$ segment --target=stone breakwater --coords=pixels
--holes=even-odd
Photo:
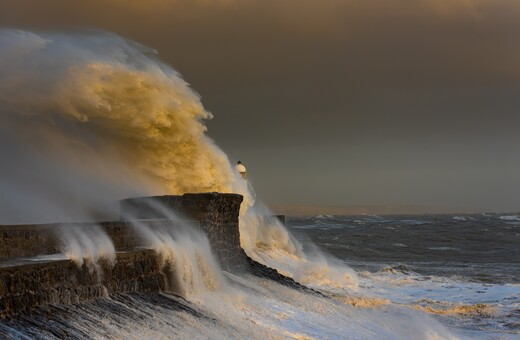
[[[220,261],[223,268],[228,270],[244,263],[245,258],[241,254],[239,226],[239,216],[240,206],[243,199],[242,195],[234,194],[205,193],[201,194],[185,194],[181,196],[160,196],[132,198],[121,201],[121,219],[125,220],[130,216],[134,219],[148,220],[165,219],[164,212],[157,208],[157,204],[168,208],[183,218],[193,221],[196,226],[205,233],[209,240],[213,252]]]
[[[159,267],[155,252],[151,250],[136,250],[127,252],[118,252],[114,265],[101,261],[95,264],[84,263],[80,268],[71,260],[18,260],[14,259],[8,262],[4,262],[0,268],[0,317],[4,317],[30,311],[35,308],[51,304],[71,304],[96,298],[104,297],[116,293],[143,292],[152,292],[164,289],[165,278]]]
[[[133,198],[121,201],[121,217],[119,221],[92,223],[74,223],[74,227],[83,229],[101,226],[113,242],[116,252],[116,257],[113,263],[103,259],[95,263],[84,262],[80,267],[60,253],[62,248],[59,232],[68,224],[12,225],[0,226],[0,317],[5,318],[49,305],[68,304],[77,303],[120,293],[146,293],[172,290],[172,286],[169,282],[170,273],[165,272],[155,251],[145,248],[130,220],[139,220],[139,224],[154,227],[178,228],[181,222],[170,219],[156,206],[165,207],[174,212],[182,222],[200,230],[207,235],[212,249],[224,270],[236,272],[244,271],[301,289],[306,288],[281,275],[275,270],[264,266],[250,259],[240,246],[239,221],[239,213],[242,196],[236,194],[203,193],[178,196],[162,196]]]

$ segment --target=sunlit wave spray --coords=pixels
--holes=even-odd
[[[52,153],[60,155],[81,152],[83,166],[91,161],[113,175],[109,167],[115,164],[124,165],[125,176],[131,175],[152,191],[175,194],[189,192],[228,191],[244,191],[236,180],[226,155],[205,135],[206,128],[201,120],[211,118],[211,114],[204,110],[199,97],[175,71],[154,58],[155,51],[110,34],[97,32],[76,35],[40,34],[19,31],[5,30],[0,32],[0,98],[3,116],[11,128],[23,133],[30,126],[30,135],[23,138],[45,142],[39,148],[52,147]]]
[[[318,248],[310,242],[304,245],[294,238],[278,219],[262,204],[258,203],[241,216],[240,226],[241,244],[247,254],[257,261],[276,269],[283,274],[292,278],[298,282],[316,288],[324,289],[332,293],[357,289],[358,281],[356,273],[340,261],[326,255]]]
[[[209,241],[205,234],[193,225],[189,225],[187,221],[182,219],[167,206],[151,200],[143,203],[147,209],[154,212],[156,220],[141,220],[129,211],[125,212],[124,219],[128,221],[134,229],[144,246],[155,250],[158,255],[159,263],[167,281],[166,290],[177,294],[192,301],[210,300],[212,292],[225,293],[230,289],[219,264],[212,252]]]
[[[174,194],[215,191],[241,193],[244,197],[240,218],[241,244],[249,256],[272,267],[302,283],[325,289],[350,289],[356,286],[356,276],[350,269],[321,254],[317,249],[309,252],[309,245],[302,246],[268,211],[253,203],[254,196],[247,183],[233,170],[227,157],[205,134],[206,128],[203,121],[212,117],[202,106],[199,97],[173,69],[156,60],[154,51],[103,31],[72,34],[36,33],[14,30],[0,30],[0,156],[4,161],[0,170],[0,184],[3,194],[0,198],[0,223],[68,222],[60,236],[64,253],[80,265],[106,258],[112,263],[116,257],[113,244],[101,228],[81,229],[81,223],[70,229],[70,221],[95,221],[115,213],[106,207],[122,198],[139,195]],[[304,338],[298,332],[308,322],[312,325],[317,319],[323,331],[344,335],[347,328],[369,337],[391,335],[402,329],[411,334],[439,334],[430,327],[401,317],[386,317],[382,314],[352,313],[351,306],[283,286],[271,281],[246,275],[240,276],[223,272],[212,254],[206,236],[177,223],[175,230],[133,221],[136,230],[146,245],[158,252],[163,270],[170,276],[171,290],[205,307],[218,319],[223,320],[250,336]],[[131,338],[138,335],[133,322],[131,326],[115,328],[132,330]],[[108,325],[105,314],[101,314],[99,324]],[[170,325],[171,314],[167,314],[165,325]],[[176,219],[167,212],[163,215],[170,220]],[[155,327],[159,323],[155,320],[146,325]],[[97,327],[89,329],[96,335]],[[159,337],[165,334],[159,328]]]
[[[0,155],[6,164],[0,170],[0,184],[3,190],[0,207],[1,223],[69,222],[108,219],[116,215],[115,202],[122,198],[137,195],[216,191],[225,192],[241,192],[248,198],[244,183],[237,181],[226,156],[204,133],[207,129],[201,121],[212,117],[202,106],[199,97],[175,71],[155,59],[155,51],[105,32],[87,32],[70,35],[53,33],[37,33],[15,30],[0,30]],[[66,252],[77,258],[78,244],[82,255],[99,253],[95,246],[85,249],[91,242],[80,242],[76,234],[69,232],[63,241]],[[104,241],[111,241],[101,229],[97,231]]]
[[[240,224],[242,245],[249,255],[304,283],[311,283],[314,279],[329,286],[348,284],[355,287],[355,274],[347,269],[334,268],[317,250],[312,257],[302,251],[302,247],[281,224],[266,218],[271,213],[253,206],[254,195],[247,183],[233,169],[226,155],[205,135],[206,129],[203,121],[213,116],[202,107],[200,98],[173,69],[157,60],[155,51],[112,34],[101,32],[86,32],[70,35],[51,33],[34,33],[16,30],[0,30],[0,98],[1,122],[0,137],[15,146],[0,150],[4,159],[24,160],[24,172],[4,167],[2,176],[14,193],[2,203],[2,216],[13,216],[28,200],[45,202],[43,209],[30,216],[34,219],[85,219],[94,211],[102,210],[108,201],[137,194],[182,194],[188,192],[234,192],[244,195]],[[29,187],[22,185],[35,176],[43,179]],[[57,188],[66,178],[67,186]],[[40,182],[57,184],[42,186]]]

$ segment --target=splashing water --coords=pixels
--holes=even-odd
[[[103,258],[108,261],[109,264],[113,265],[116,258],[114,245],[109,237],[101,227],[97,225],[91,225],[87,226],[75,224],[57,225],[56,234],[60,240],[62,251],[67,257],[75,262],[78,266],[82,266],[86,262],[87,266],[92,270],[96,266],[98,261]]]
[[[172,229],[172,225],[166,226],[157,226],[141,233],[146,234],[145,238],[151,247],[159,254],[162,269],[170,275],[169,279],[171,287],[167,289],[193,301],[201,298],[208,292],[215,292],[224,290],[226,282],[219,265],[212,253],[208,239],[200,232],[190,227],[176,224]],[[135,220],[134,223],[137,228],[145,228],[147,227]]]
[[[124,197],[147,194],[217,191],[243,193],[247,200],[247,184],[237,180],[226,156],[204,133],[206,129],[201,120],[211,118],[211,114],[202,107],[199,97],[173,69],[155,60],[154,51],[114,35],[102,32],[88,32],[71,35],[52,33],[35,33],[17,30],[0,30],[0,157],[8,161],[0,170],[0,184],[6,194],[0,198],[0,223],[67,222],[107,219],[117,215],[116,201]],[[91,233],[74,228],[67,231],[65,251],[80,262],[80,256],[90,256],[94,259],[106,254],[96,243]],[[104,240],[102,231],[96,230],[98,236]]]
[[[311,283],[313,279],[332,286],[344,284],[355,287],[355,274],[343,266],[334,266],[322,255],[307,256],[298,242],[294,240],[282,225],[259,216],[271,214],[266,210],[250,209],[254,202],[254,193],[247,183],[234,172],[226,155],[205,135],[206,128],[202,121],[213,116],[203,108],[199,97],[173,69],[155,59],[155,51],[111,34],[100,32],[88,32],[71,35],[52,33],[36,33],[14,30],[0,30],[0,97],[3,128],[0,135],[23,151],[29,147],[34,154],[22,153],[28,160],[27,176],[22,177],[14,171],[9,172],[10,182],[23,183],[44,165],[60,171],[48,170],[41,182],[60,183],[65,172],[69,178],[67,187],[54,194],[52,208],[47,205],[42,213],[32,216],[40,220],[44,214],[63,219],[70,209],[59,209],[73,204],[84,208],[83,219],[93,210],[102,210],[109,200],[113,200],[139,192],[176,194],[213,191],[241,193],[245,198],[241,213],[241,231],[243,248],[253,257],[304,283]],[[25,205],[25,197],[41,197],[46,202],[55,185],[41,187],[35,186],[26,191],[13,188],[19,200],[14,206],[11,198],[6,206],[12,207],[3,217]],[[21,158],[7,149],[1,151],[8,158]]]
[[[356,273],[339,261],[327,256],[311,243],[303,245],[293,237],[278,219],[272,216],[271,212],[262,205],[258,204],[241,217],[240,227],[241,245],[252,258],[273,268],[303,284],[316,288],[326,289],[331,292],[346,290],[357,289],[358,281]]]
[[[167,207],[157,202],[148,201],[148,208],[153,210],[156,216],[161,216],[160,220],[146,220],[146,222],[137,219],[128,212],[124,219],[129,221],[146,246],[155,250],[159,256],[163,272],[167,273],[169,287],[166,289],[194,301],[199,301],[207,297],[208,293],[215,292],[225,292],[228,285],[218,262],[212,253],[208,238],[196,226],[190,225]]]
[[[203,121],[212,115],[204,109],[199,98],[177,72],[155,59],[155,51],[105,32],[86,32],[70,35],[51,33],[34,33],[16,30],[0,30],[0,156],[11,161],[0,169],[0,184],[9,194],[0,199],[0,213],[4,223],[25,222],[94,220],[115,213],[104,208],[123,197],[146,194],[176,194],[214,191],[239,193],[245,197],[240,216],[241,245],[250,256],[305,284],[330,291],[354,290],[357,286],[357,275],[343,264],[335,262],[308,244],[300,244],[277,220],[266,217],[272,214],[258,204],[253,208],[254,193],[233,169],[227,157],[206,135]],[[375,310],[354,312],[351,306],[364,304],[372,306],[385,305],[369,298],[345,301],[341,303],[281,286],[275,282],[247,276],[239,277],[222,271],[212,255],[207,237],[181,223],[170,211],[163,214],[176,228],[132,222],[141,238],[161,255],[163,270],[170,276],[171,289],[206,309],[209,317],[224,323],[241,335],[259,338],[265,334],[271,337],[340,337],[350,333],[355,337],[375,337],[399,338],[403,328],[407,338],[449,337],[449,333],[427,318],[416,317],[408,311],[398,310],[395,316]],[[184,321],[171,327],[171,315],[152,303],[146,306],[129,305],[139,318],[125,320],[126,315],[107,314],[95,319],[105,309],[90,305],[95,322],[76,322],[76,327],[86,327],[86,334],[101,337],[111,334],[127,337],[168,336],[173,329],[186,328]],[[90,258],[94,263],[101,258],[114,259],[114,247],[100,228],[84,229],[75,227],[63,231],[64,252],[81,264]],[[123,304],[111,300],[106,302],[118,311]],[[123,323],[113,328],[111,321]],[[157,324],[156,317],[166,321]],[[148,334],[146,327],[155,329]],[[214,335],[211,328],[207,334]]]
[[[203,133],[207,130],[201,120],[213,117],[203,108],[199,97],[175,71],[153,58],[154,51],[111,34],[98,32],[93,32],[70,35],[43,33],[38,34],[14,30],[0,30],[0,95],[3,129],[2,136],[22,146],[34,149],[51,163],[63,164],[79,173],[85,173],[112,187],[124,188],[128,184],[142,192],[181,194],[187,192],[239,192],[247,196],[247,184],[237,180],[226,155]],[[116,189],[111,197],[118,198],[130,192]]]

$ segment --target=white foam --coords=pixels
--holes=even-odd
[[[301,283],[312,287],[335,290],[340,289],[357,289],[357,277],[354,271],[341,262],[322,253],[317,247],[309,243],[304,246],[290,234],[277,218],[271,218],[269,210],[259,207],[255,207],[240,217],[240,223],[241,245],[250,257],[268,266],[276,269],[283,274],[292,278]]]
[[[106,259],[108,263],[113,264],[116,258],[114,245],[109,237],[100,226],[93,224],[89,225],[79,224],[66,224],[57,226],[56,234],[60,241],[61,250],[67,258],[73,260],[77,265],[82,266],[85,262],[89,265],[95,265],[101,259]]]
[[[163,269],[168,270],[175,289],[201,311],[220,322],[201,320],[182,312],[177,312],[177,322],[171,323],[173,311],[157,306],[140,306],[136,311],[140,318],[128,320],[121,316],[88,315],[98,321],[93,324],[76,323],[94,337],[132,338],[136,339],[176,337],[193,338],[221,337],[322,338],[452,338],[451,334],[430,317],[396,304],[400,293],[414,297],[413,285],[396,285],[375,277],[363,279],[362,292],[358,291],[358,277],[353,270],[309,245],[302,246],[278,221],[264,218],[271,212],[251,210],[255,195],[250,187],[233,170],[226,155],[206,136],[203,121],[212,117],[203,107],[199,97],[177,73],[151,56],[152,50],[108,33],[96,32],[73,35],[2,30],[0,34],[0,89],[2,116],[1,138],[20,148],[23,158],[5,143],[0,143],[6,159],[28,159],[26,167],[16,167],[0,179],[11,194],[6,202],[15,208],[31,206],[43,208],[34,215],[55,218],[68,212],[66,207],[80,207],[81,217],[89,215],[91,209],[98,209],[101,202],[138,192],[175,194],[211,191],[242,193],[245,197],[240,220],[241,243],[250,256],[310,286],[343,297],[353,293],[376,297],[381,291],[391,295],[392,303],[375,308],[363,308],[284,287],[274,282],[251,277],[227,279],[214,259],[206,238],[196,232],[179,229],[146,228],[136,222],[136,231],[161,255]],[[113,259],[114,249],[105,234],[96,228],[93,234],[86,230],[71,228],[63,232],[65,253],[80,264],[86,257],[94,262],[103,257]],[[44,176],[47,182],[35,191],[23,179]],[[19,177],[18,168],[23,168],[27,176]],[[420,286],[415,293],[424,295],[424,287]],[[26,153],[32,147],[38,156]],[[75,174],[63,182],[63,175]],[[104,330],[99,332],[95,325],[102,325]],[[413,220],[404,223],[418,224],[422,222]],[[53,183],[62,184],[57,191]]]
[[[451,219],[459,221],[467,221],[467,219],[465,217],[461,216],[455,216]]]
[[[520,221],[520,216],[514,215],[502,215],[504,216],[500,216],[499,219],[506,221]]]
[[[520,292],[516,284],[489,284],[461,281],[444,277],[430,276],[426,277],[412,272],[404,273],[397,271],[380,271],[375,273],[364,272],[359,274],[359,293],[383,299],[388,299],[394,304],[426,313],[433,314],[446,318],[446,322],[450,324],[455,328],[474,324],[471,329],[475,330],[485,326],[490,335],[494,330],[500,335],[501,324],[513,315],[516,307],[520,302]],[[463,318],[462,322],[453,318]]]

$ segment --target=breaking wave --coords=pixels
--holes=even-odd
[[[175,71],[155,58],[155,51],[112,34],[101,32],[87,32],[71,35],[52,33],[37,33],[15,30],[0,30],[0,98],[1,122],[0,137],[13,145],[1,149],[1,155],[15,165],[2,170],[2,178],[8,178],[13,194],[7,200],[4,216],[14,216],[26,197],[51,199],[39,213],[30,217],[34,219],[63,218],[71,211],[61,206],[84,206],[86,211],[78,217],[83,219],[95,208],[101,209],[108,201],[137,193],[181,194],[187,192],[237,192],[249,197],[245,181],[238,181],[225,154],[205,134],[206,128],[202,121],[213,116],[203,108],[199,97]],[[60,190],[55,189],[53,184],[63,183],[64,178],[69,186],[56,185]],[[17,174],[21,160],[25,169]],[[27,179],[36,184],[27,187]]]
[[[424,315],[420,316],[375,297],[351,294],[359,289],[359,276],[342,262],[327,255],[311,244],[297,241],[270,212],[254,201],[252,189],[233,169],[226,155],[205,134],[204,120],[213,116],[202,107],[200,98],[173,69],[157,60],[155,51],[112,34],[94,31],[74,34],[38,33],[16,30],[0,30],[0,156],[10,162],[0,168],[0,184],[6,193],[0,200],[1,223],[24,223],[54,221],[98,220],[115,213],[109,207],[118,199],[139,194],[177,194],[214,191],[241,193],[245,198],[240,217],[241,244],[249,256],[304,284],[332,295],[334,300],[319,294],[313,295],[282,286],[275,282],[246,275],[238,276],[222,271],[212,254],[206,237],[188,227],[172,231],[167,228],[143,226],[134,221],[134,226],[143,240],[160,255],[162,268],[170,275],[171,290],[182,296],[154,295],[144,296],[120,295],[70,307],[65,313],[57,307],[48,337],[65,332],[82,337],[156,337],[205,335],[247,337],[338,338],[350,333],[353,337],[418,338],[452,337],[443,327]],[[95,263],[100,257],[114,259],[113,245],[105,239],[102,232],[91,235],[73,228],[63,232],[63,251],[80,265],[86,259]],[[41,329],[38,318],[0,325],[0,329],[16,332],[20,329],[30,335]],[[383,305],[388,311],[376,310]]]

